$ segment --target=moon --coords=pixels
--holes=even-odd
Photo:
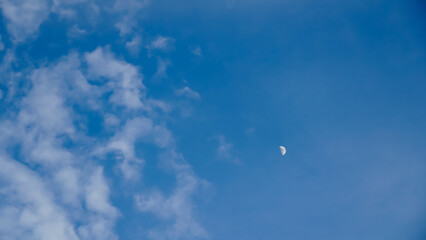
[[[284,156],[286,154],[286,150],[285,147],[281,146],[279,146],[282,156]]]

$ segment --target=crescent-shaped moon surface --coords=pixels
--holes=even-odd
[[[285,147],[281,146],[279,147],[282,155],[283,157],[286,153],[286,151]]]

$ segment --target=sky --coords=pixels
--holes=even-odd
[[[24,239],[55,240],[159,240],[310,239],[421,240],[426,238],[426,5],[422,0],[372,0],[368,1],[306,0],[225,0],[209,1],[181,0],[0,0],[0,238],[5,240]],[[286,146],[287,154],[281,157],[279,145]]]

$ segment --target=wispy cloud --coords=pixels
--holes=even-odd
[[[229,143],[222,134],[217,137],[218,141],[218,146],[216,150],[218,158],[224,160],[235,163],[236,164],[241,164],[241,162],[238,158],[233,155],[233,144]]]
[[[184,87],[180,89],[176,89],[175,91],[175,95],[177,96],[181,96],[192,99],[200,99],[200,97],[199,93],[193,90],[187,86]]]
[[[198,46],[191,48],[191,53],[195,55],[196,56],[201,57],[203,56],[201,48]]]
[[[132,55],[137,56],[139,53],[142,46],[142,37],[139,35],[135,35],[131,40],[126,42],[125,46],[126,48]]]
[[[5,48],[4,43],[3,43],[1,35],[0,36],[0,51],[3,51]]]
[[[154,79],[159,79],[166,78],[167,76],[167,69],[171,64],[170,60],[168,59],[163,59],[159,57],[157,59],[157,70],[154,76]]]
[[[208,237],[207,233],[199,224],[195,219],[191,197],[195,193],[197,189],[203,186],[203,181],[197,178],[192,171],[191,167],[187,164],[182,155],[177,153],[172,150],[162,156],[163,164],[170,170],[175,173],[176,177],[177,185],[173,192],[167,197],[161,191],[156,191],[146,194],[137,195],[135,198],[136,203],[140,211],[147,212],[152,212],[162,219],[172,221],[172,224],[164,229],[155,229],[151,231],[149,235],[150,239],[158,240],[163,239],[204,239]]]
[[[248,135],[252,135],[255,134],[256,130],[254,127],[250,127],[246,130],[246,134]]]
[[[115,27],[119,29],[119,33],[121,37],[134,36],[138,26],[138,19],[141,15],[141,11],[146,8],[149,4],[150,0],[115,0],[113,7],[109,10],[117,14],[118,14],[118,18],[116,22]]]
[[[163,148],[172,143],[173,140],[169,131],[163,127],[154,125],[153,120],[143,117],[129,119],[123,127],[115,133],[106,146],[99,149],[95,152],[104,154],[110,152],[115,152],[115,158],[119,163],[119,168],[123,174],[124,177],[129,180],[139,177],[141,169],[144,160],[136,156],[134,145],[137,140],[146,140],[144,141],[155,143],[158,147]]]
[[[69,29],[67,33],[67,37],[72,39],[76,39],[81,38],[88,34],[88,31],[79,27],[76,25],[75,25]]]
[[[150,50],[156,50],[167,51],[172,49],[174,44],[174,39],[169,37],[159,36],[151,42],[147,47]]]

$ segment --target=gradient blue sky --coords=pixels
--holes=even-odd
[[[254,0],[182,1],[160,0],[0,0],[1,13],[0,74],[0,236],[4,239],[82,239],[152,239],[283,240],[312,239],[421,240],[426,238],[426,5],[420,0],[337,1],[333,0]],[[278,145],[287,147],[287,155],[281,157]]]

